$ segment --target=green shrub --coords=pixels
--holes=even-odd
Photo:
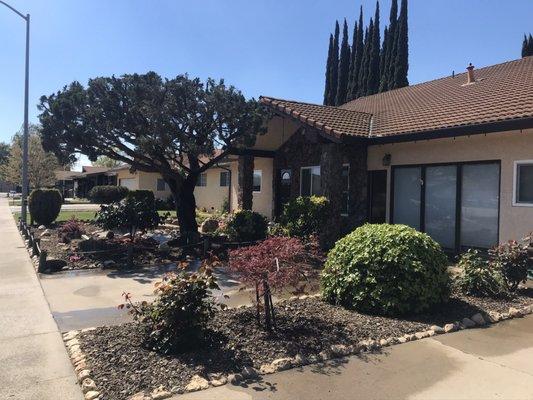
[[[88,192],[88,197],[92,202],[100,204],[107,204],[119,201],[125,198],[128,193],[128,188],[120,186],[106,185],[100,186],[95,186]]]
[[[503,277],[498,269],[493,268],[491,264],[479,256],[479,251],[470,249],[462,254],[457,265],[461,270],[461,274],[457,280],[458,287],[464,294],[482,297],[505,297],[508,293]]]
[[[528,252],[528,245],[513,240],[489,250],[490,258],[490,263],[492,267],[500,272],[509,290],[515,292],[520,282],[525,283],[527,279],[527,275],[530,264]]]
[[[245,242],[261,240],[265,239],[267,234],[268,222],[266,218],[259,213],[248,210],[240,210],[229,216],[223,231],[229,236],[230,240],[241,242]]]
[[[327,198],[322,196],[299,197],[286,204],[280,217],[280,223],[287,231],[290,236],[296,236],[302,238],[306,238],[318,234],[325,221],[329,205]]]
[[[388,315],[392,315],[421,312],[436,304],[446,301],[450,291],[450,280],[447,271],[447,258],[437,243],[427,235],[404,225],[374,224],[366,224],[338,241],[328,255],[321,279],[323,297],[330,302],[361,311]]]
[[[154,197],[152,192],[148,191],[152,196],[149,196],[144,193],[135,194],[135,192],[145,192],[143,191],[131,191],[125,199],[119,202],[101,206],[100,210],[96,214],[95,222],[105,229],[128,229],[130,234],[134,236],[136,231],[157,227],[161,220],[159,215],[155,207]]]
[[[128,307],[135,320],[139,322],[145,330],[145,341],[150,348],[163,353],[176,353],[188,351],[193,347],[201,343],[205,332],[207,323],[214,314],[216,307],[211,290],[219,288],[212,274],[202,269],[198,273],[188,274],[183,272],[176,274],[168,274],[161,283],[156,284],[156,300],[150,304],[146,302],[135,304],[131,302],[129,294],[124,294],[127,303],[118,307]]]
[[[47,225],[51,224],[58,216],[61,209],[62,202],[63,200],[60,192],[56,189],[34,189],[31,193],[28,199],[28,206],[32,221],[38,224]]]
[[[157,210],[167,211],[171,211],[176,209],[174,198],[171,196],[169,196],[165,199],[155,199],[155,206]]]
[[[147,205],[152,204],[152,206],[155,210],[155,198],[154,193],[150,190],[134,190],[132,191],[128,191],[126,198],[129,200],[137,201],[141,201]]]

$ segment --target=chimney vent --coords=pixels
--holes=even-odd
[[[475,83],[474,68],[474,66],[470,62],[467,68],[467,77],[468,79],[467,84],[470,84]]]

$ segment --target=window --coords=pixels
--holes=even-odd
[[[533,206],[533,160],[527,160],[523,161],[515,161],[514,180],[514,198],[513,205],[518,206]]]
[[[221,187],[225,187],[229,186],[230,177],[229,172],[230,171],[223,171],[221,172],[220,173],[220,185]]]
[[[262,171],[260,170],[254,170],[253,175],[253,192],[261,192],[262,178]]]
[[[201,173],[199,177],[197,182],[197,186],[202,187],[206,187],[207,185],[207,173]]]
[[[318,196],[322,195],[321,187],[320,172],[320,166],[313,166],[309,167],[301,167],[300,184],[300,195],[305,196],[317,195]]]
[[[342,168],[342,202],[341,215],[344,216],[348,216],[349,212],[349,164],[344,164]]]
[[[167,186],[164,180],[160,178],[158,179],[157,180],[157,191],[163,191],[167,190]]]

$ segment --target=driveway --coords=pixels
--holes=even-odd
[[[507,321],[482,329],[468,330],[386,348],[381,353],[349,358],[324,365],[306,367],[265,376],[261,383],[240,386],[227,385],[177,397],[181,400],[249,400],[253,399],[292,400],[296,399],[315,400],[393,399],[533,399],[533,315],[523,319]]]

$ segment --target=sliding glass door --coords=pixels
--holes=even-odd
[[[437,165],[405,166],[393,167],[392,222],[405,224],[430,235],[446,249],[458,251],[471,247],[488,248],[498,243],[500,162],[481,162],[479,163],[464,163]]]

